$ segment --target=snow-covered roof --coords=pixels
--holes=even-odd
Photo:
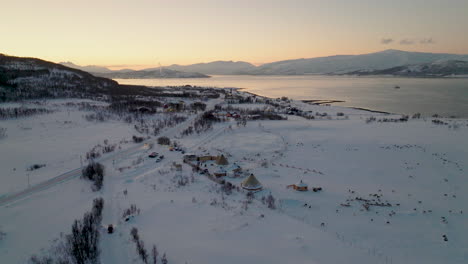
[[[231,164],[230,167],[229,165],[227,169],[232,171],[235,170],[242,168],[238,165],[234,163],[235,164]]]
[[[298,187],[308,187],[307,183],[306,185],[302,180],[295,185]]]
[[[218,167],[216,171],[214,173],[218,174],[222,174],[226,173],[226,170],[224,168],[220,167]]]

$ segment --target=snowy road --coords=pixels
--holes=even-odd
[[[61,183],[80,176],[81,174],[81,168],[77,168],[50,179],[18,192],[0,197],[0,206],[4,206],[19,200],[26,198],[31,195],[37,192],[45,190],[60,183]],[[144,149],[145,144],[151,143],[155,143],[156,139],[150,139],[140,144],[122,151],[116,152],[105,156],[95,161],[99,162],[103,162],[117,159],[131,155]],[[171,128],[167,129],[162,133],[157,136],[170,136],[175,135],[188,127],[194,120],[197,116],[192,114],[188,119],[181,123]],[[213,109],[215,105],[221,102],[221,99],[216,99],[208,102],[206,109],[207,111]]]

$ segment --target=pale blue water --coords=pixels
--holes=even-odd
[[[430,116],[436,113],[443,116],[454,116],[468,118],[468,78],[407,78],[385,77],[354,77],[332,76],[245,76],[232,75],[228,76],[215,76],[211,78],[187,79],[116,79],[121,84],[135,84],[153,86],[176,86],[188,84],[200,86],[221,87],[231,87],[244,88],[248,91],[257,94],[270,97],[278,97],[285,96],[295,99],[307,99],[340,100],[346,101],[337,105],[367,108],[382,111],[405,114],[421,113],[426,116]],[[394,86],[400,86],[400,89],[395,89]]]

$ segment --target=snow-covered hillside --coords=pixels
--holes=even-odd
[[[384,50],[386,51],[360,55],[341,55],[326,57],[282,61],[265,64],[250,72],[250,74],[261,75],[291,75],[314,74],[342,73],[360,70],[380,70],[403,65],[427,63],[443,60],[461,60],[468,61],[468,55],[445,54],[414,52],[410,52],[395,50]]]
[[[345,73],[352,75],[385,75],[417,77],[428,77],[467,76],[468,74],[468,61],[452,60],[447,61],[444,60],[427,63],[408,65],[395,67],[387,69],[379,70],[364,70]]]
[[[0,231],[6,233],[0,243],[0,258],[7,263],[23,263],[33,254],[51,254],[48,249],[63,234],[69,233],[73,220],[81,217],[96,196],[105,198],[100,245],[102,263],[142,263],[129,232],[136,227],[151,259],[151,249],[154,244],[159,251],[158,264],[164,252],[170,263],[309,263],[325,264],[346,263],[357,264],[376,263],[455,264],[468,262],[468,221],[466,172],[468,168],[468,120],[408,118],[374,113],[341,107],[312,105],[297,101],[257,99],[257,103],[241,104],[222,104],[222,98],[206,101],[206,110],[215,109],[213,116],[223,117],[207,131],[200,133],[182,133],[192,126],[196,126],[200,116],[215,117],[186,111],[187,119],[159,133],[178,142],[177,148],[155,144],[151,149],[145,144],[126,143],[118,150],[101,159],[106,171],[103,190],[92,192],[89,183],[79,178],[74,178],[0,207]],[[37,161],[48,165],[36,171],[48,170],[48,176],[77,165],[77,153],[108,138],[110,143],[118,142],[134,133],[132,125],[114,120],[93,123],[85,120],[77,108],[69,110],[62,104],[54,113],[8,121],[8,135],[0,140],[0,155],[9,159],[0,166],[3,181],[17,181],[18,187],[25,184],[26,164]],[[225,155],[228,165],[217,165],[216,161],[184,163],[184,155],[179,148],[187,154],[203,157]],[[241,187],[242,182],[253,173],[264,188],[252,195]],[[301,192],[288,187],[301,181],[308,185],[309,191]],[[260,120],[273,114],[288,118],[286,120]],[[232,97],[244,99],[252,95],[236,91]],[[225,171],[228,175],[218,179],[211,175],[218,171]],[[115,233],[108,234],[106,228],[109,223],[115,227]],[[35,158],[25,163],[28,149]],[[137,208],[129,215],[123,213],[133,205]],[[156,152],[161,159],[149,158],[150,152]],[[10,174],[14,164],[21,172]],[[242,172],[230,171],[238,165]],[[237,116],[250,118],[243,123]],[[209,173],[200,173],[196,166]],[[14,148],[17,143],[25,150]]]
[[[108,73],[113,71],[105,67],[95,65],[91,65],[83,66],[77,65],[71,62],[60,62],[60,64],[70,68],[73,68],[88,72],[93,73],[91,72],[104,73]]]

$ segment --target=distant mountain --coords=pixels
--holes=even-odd
[[[94,66],[79,66],[72,63],[65,63],[65,65],[87,71],[99,76],[111,78],[204,78],[208,75],[297,75],[320,74],[342,74],[354,72],[367,72],[390,69],[391,68],[409,65],[416,65],[428,63],[434,63],[442,61],[468,61],[468,55],[437,53],[409,52],[391,49],[379,52],[359,55],[340,55],[303,59],[286,60],[264,64],[257,67],[249,63],[240,61],[215,61],[207,63],[201,63],[189,65],[172,65],[163,67],[163,75],[160,74],[160,67],[150,68],[137,71],[128,69],[116,71],[112,71],[104,67]]]
[[[84,71],[88,72],[107,73],[111,72],[113,71],[105,67],[93,65],[84,66],[80,66],[75,64],[71,62],[61,62],[59,63],[70,68],[78,69]]]
[[[305,59],[288,60],[270,63],[262,65],[252,71],[244,72],[242,74],[263,75],[294,75],[317,74],[343,73],[361,70],[381,70],[399,66],[434,62],[438,61],[457,60],[468,61],[468,55],[445,54],[439,53],[433,53],[411,52],[395,50],[384,50],[386,51],[360,55],[338,55],[334,56]]]
[[[205,74],[218,75],[227,75],[238,74],[252,71],[256,69],[256,67],[248,62],[236,61],[237,62],[231,61],[213,61],[215,62],[193,64],[191,65],[181,65],[173,64],[164,68],[180,71],[193,72],[197,72]]]
[[[119,71],[115,71],[108,73],[93,73],[94,75],[107,78],[116,79],[140,79],[163,78],[207,78],[211,77],[204,74],[193,72],[186,72],[178,71],[164,68],[160,69],[158,68],[154,70],[148,69],[136,71],[126,72]]]
[[[411,65],[399,66],[381,70],[363,70],[351,72],[345,74],[364,76],[362,75],[391,75],[395,76],[416,77],[436,77],[459,76],[468,76],[468,61],[452,60],[446,61],[440,61],[428,63],[416,64]]]
[[[176,70],[168,69],[165,67],[160,69],[160,67],[155,68],[151,68],[140,70],[125,69],[117,70],[111,70],[105,67],[97,66],[94,65],[82,66],[77,65],[71,62],[61,62],[60,64],[68,67],[82,70],[90,73],[94,75],[107,78],[128,79],[139,79],[162,78],[208,78],[209,76],[195,72],[188,72]]]

